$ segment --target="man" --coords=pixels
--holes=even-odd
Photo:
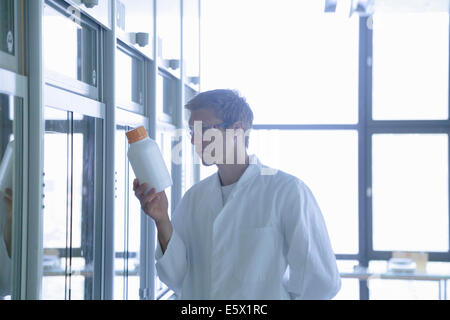
[[[339,291],[341,283],[335,260],[322,214],[310,189],[299,179],[282,171],[275,171],[263,165],[256,156],[247,154],[248,135],[241,133],[252,128],[253,114],[247,102],[235,92],[230,90],[214,90],[198,94],[185,107],[191,111],[189,123],[194,132],[191,140],[204,165],[217,164],[218,172],[201,181],[188,190],[169,219],[165,192],[155,193],[154,188],[145,194],[148,186],[135,180],[134,189],[145,213],[154,219],[158,233],[158,240],[156,256],[156,267],[160,279],[179,295],[180,299],[331,299]],[[206,151],[213,143],[218,147]]]

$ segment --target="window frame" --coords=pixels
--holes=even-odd
[[[102,43],[104,43],[103,34],[101,27],[95,23],[82,11],[80,11],[80,22],[87,25],[91,28],[96,31],[97,38],[96,45],[96,49],[97,55],[96,59],[97,71],[97,87],[93,86],[84,82],[47,69],[46,70],[44,62],[43,64],[43,71],[45,84],[53,85],[53,86],[71,91],[95,100],[100,100],[102,89],[103,78],[102,76],[103,72],[102,65],[103,48]],[[61,0],[44,0],[44,4],[49,6],[63,16],[67,18],[67,9],[71,6]],[[42,18],[44,21],[45,17]]]
[[[133,112],[141,115],[146,116],[146,110],[145,106],[146,100],[146,96],[148,93],[146,87],[146,83],[145,79],[147,78],[146,71],[147,69],[146,64],[151,63],[140,54],[136,52],[124,43],[119,40],[116,49],[121,51],[132,59],[138,60],[142,65],[142,73],[140,79],[142,86],[142,104],[133,101],[129,101],[119,100],[116,94],[116,107]]]
[[[104,257],[104,251],[102,241],[105,226],[103,222],[105,214],[103,195],[104,183],[104,161],[105,157],[104,148],[104,134],[106,105],[100,102],[45,84],[43,89],[44,93],[43,109],[50,108],[68,113],[68,120],[73,119],[74,113],[95,118],[95,133],[94,142],[96,146],[94,158],[95,164],[95,177],[93,177],[95,194],[94,195],[94,206],[97,213],[94,217],[94,232],[93,239],[94,243],[93,250],[93,259],[94,263],[92,289],[92,299],[100,299],[102,295],[102,286],[104,279],[103,271]],[[81,257],[81,248],[70,248],[71,252],[71,258]],[[68,134],[72,137],[75,132],[73,126],[71,124]],[[72,165],[74,154],[70,153],[71,159],[68,159],[70,165]],[[65,251],[65,248],[56,248],[59,250]],[[70,180],[68,183],[72,183],[73,176]],[[43,272],[40,282],[44,276]],[[42,131],[45,132],[45,126]],[[59,256],[64,258],[64,255]],[[34,268],[39,268],[35,265]],[[42,256],[40,260],[42,263]]]

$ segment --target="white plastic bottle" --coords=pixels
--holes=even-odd
[[[0,164],[0,194],[2,197],[7,195],[5,189],[12,189],[13,179],[13,166],[14,160],[13,162],[14,150],[14,139],[8,143],[8,144],[5,150],[2,160]]]
[[[139,181],[139,184],[147,183],[150,188],[145,191],[147,192],[153,188],[155,188],[156,192],[160,192],[171,186],[173,183],[160,150],[156,142],[148,137],[147,132],[144,127],[139,127],[126,133],[130,146],[128,152],[128,158],[132,167],[136,177]]]

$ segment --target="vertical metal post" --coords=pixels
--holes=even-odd
[[[111,3],[111,29],[105,32],[104,81],[104,96],[106,108],[105,112],[104,139],[105,180],[105,191],[104,232],[103,243],[104,251],[103,274],[103,299],[109,300],[113,300],[114,284],[114,220],[115,170],[115,131],[116,123],[115,108],[116,104],[115,89],[115,82],[116,74],[115,70],[116,40],[116,1],[112,0]]]
[[[44,0],[26,0],[26,41],[27,45],[26,56],[26,73],[29,78],[29,95],[34,99],[30,99],[27,112],[28,116],[28,145],[29,149],[28,166],[28,203],[29,207],[27,225],[29,227],[27,231],[27,253],[26,286],[25,299],[31,300],[40,299],[42,272],[42,231],[43,227],[42,214],[43,154],[43,131],[44,127],[43,120],[43,82],[42,28],[43,10]]]
[[[370,152],[368,149],[368,141],[370,138],[367,132],[367,124],[368,118],[372,115],[368,112],[371,101],[371,65],[369,64],[371,57],[371,40],[372,42],[371,32],[367,25],[368,17],[361,17],[359,27],[359,85],[358,89],[359,95],[358,150],[358,165],[359,205],[359,264],[364,267],[368,267],[368,255],[370,239],[371,235],[368,226],[370,218],[368,214],[370,202],[368,196],[368,159]],[[369,293],[367,280],[360,280],[360,300],[369,300]]]

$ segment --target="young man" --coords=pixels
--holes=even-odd
[[[321,211],[310,189],[299,179],[282,171],[274,170],[263,165],[256,156],[247,154],[248,136],[242,133],[252,128],[253,114],[247,102],[235,92],[230,90],[215,90],[198,94],[185,107],[191,111],[189,123],[193,136],[191,140],[204,165],[217,164],[218,172],[199,182],[186,192],[169,220],[166,192],[155,193],[154,189],[144,194],[148,186],[135,180],[134,191],[145,213],[154,219],[158,233],[158,240],[156,256],[156,267],[160,279],[176,292],[181,299],[331,299],[339,291],[341,284],[335,258]]]

